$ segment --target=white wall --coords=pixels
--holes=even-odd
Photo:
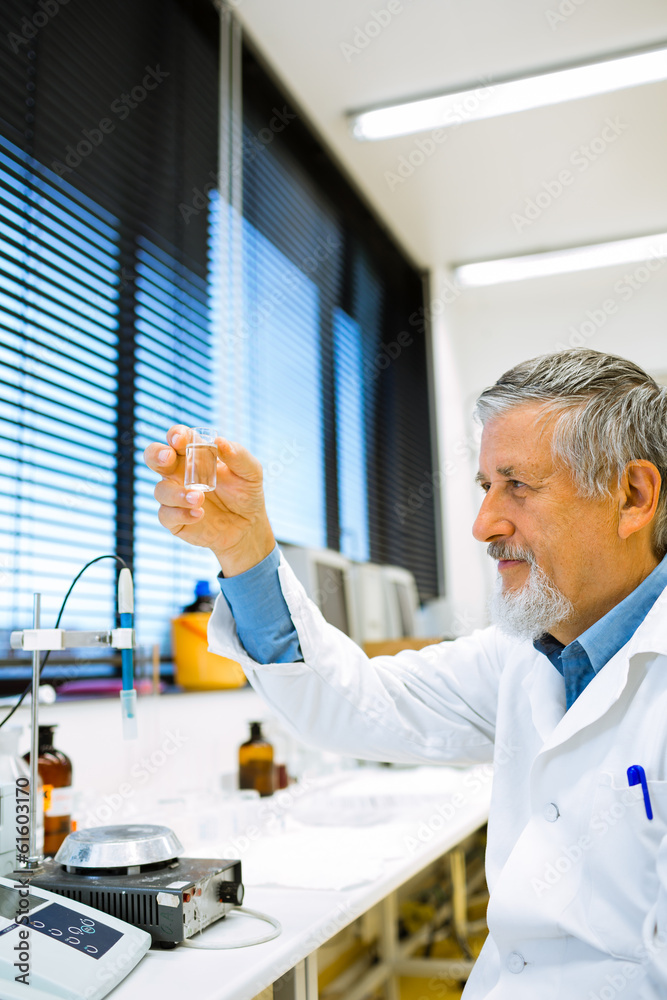
[[[470,418],[473,402],[463,373],[453,309],[460,296],[447,269],[439,268],[431,273],[430,323],[436,402],[436,430],[439,458],[439,480],[442,502],[443,541],[445,554],[445,601],[439,604],[439,627],[424,630],[433,634],[463,635],[486,623],[486,590],[483,549],[472,537],[471,528],[475,513],[476,500],[474,478],[476,469],[478,432]]]
[[[467,631],[485,619],[485,605],[492,575],[483,546],[471,539],[470,530],[481,496],[471,482],[476,470],[475,429],[471,416],[476,396],[509,368],[527,358],[572,346],[583,346],[628,357],[655,375],[667,372],[667,261],[653,271],[640,264],[600,269],[452,293],[451,275],[443,268],[432,269],[432,330],[441,460],[444,488],[443,513],[448,613],[455,632]]]

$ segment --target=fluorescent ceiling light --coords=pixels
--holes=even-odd
[[[461,265],[454,269],[455,277],[463,288],[472,288],[616,265],[658,261],[662,264],[667,262],[667,233],[563,250]]]
[[[497,81],[483,80],[478,86],[429,98],[411,101],[387,107],[352,113],[348,116],[354,137],[359,140],[379,140],[527,110],[659,81],[667,79],[667,49],[662,42],[663,47],[606,57],[603,61],[551,70],[519,79]]]

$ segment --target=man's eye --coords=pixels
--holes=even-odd
[[[522,482],[514,480],[509,481],[512,486],[516,488],[526,488],[526,484]]]

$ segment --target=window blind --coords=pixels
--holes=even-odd
[[[218,15],[209,0],[110,0],[104,6],[73,0],[45,18],[43,6],[24,0],[6,0],[0,8],[0,36],[8,42],[0,70],[0,656],[7,663],[8,631],[29,625],[33,591],[44,594],[43,621],[52,622],[70,579],[83,563],[104,551],[117,552],[134,567],[138,642],[169,652],[169,618],[190,600],[195,580],[214,578],[213,557],[168,535],[157,522],[153,475],[143,465],[143,448],[174,423],[223,423],[219,430],[251,447],[264,463],[268,508],[280,540],[339,549],[353,558],[402,564],[415,572],[423,598],[436,593],[434,508],[428,497],[402,521],[399,512],[431,471],[424,334],[409,324],[421,305],[421,279],[248,49],[244,55],[242,323],[225,328],[220,263],[221,200],[210,190],[218,174]],[[115,602],[114,566],[100,563],[74,594],[64,623],[73,629],[110,622]],[[117,672],[116,664],[86,657],[77,666],[49,670],[55,677]],[[406,344],[394,358],[391,344]]]
[[[244,330],[226,339],[226,366],[232,369],[242,357],[244,377],[231,386],[229,420],[235,432],[259,456],[268,470],[267,503],[276,534],[284,542],[331,547],[353,558],[400,565],[414,571],[422,599],[437,595],[437,565],[425,331],[418,321],[423,300],[421,277],[374,217],[248,47],[243,68],[243,195],[244,253],[243,276]]]
[[[3,571],[0,626],[5,634],[20,623],[31,624],[33,589],[42,591],[44,620],[55,617],[67,581],[80,569],[82,551],[114,550],[114,431],[117,372],[116,296],[118,257],[113,218],[51,174],[6,137],[0,135],[0,322],[2,326],[0,361],[0,545]],[[77,609],[76,620],[82,629],[110,619],[112,570],[104,565],[92,569],[85,600]]]
[[[159,641],[164,655],[169,651],[169,618],[190,601],[195,580],[214,576],[213,558],[171,538],[157,522],[153,475],[143,466],[143,450],[149,440],[161,439],[172,422],[209,423],[213,412],[214,348],[210,304],[209,213],[200,191],[217,169],[218,16],[205,0],[112,0],[102,6],[75,0],[51,9],[25,0],[7,0],[0,10],[0,35],[7,43],[0,69],[0,333],[0,582],[0,656],[7,656],[8,630],[30,625],[33,590],[43,592],[43,623],[52,622],[72,576],[90,557],[115,551],[134,567],[138,642],[147,646]],[[64,623],[71,628],[111,624],[115,602],[115,569],[109,562],[94,566],[72,596]],[[96,665],[87,653],[77,673],[117,672],[116,664]],[[62,678],[77,674],[70,667],[46,671]]]

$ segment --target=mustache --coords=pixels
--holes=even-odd
[[[525,561],[531,566],[536,566],[536,560],[534,554],[530,549],[519,546],[512,546],[506,542],[490,542],[487,548],[487,554],[492,558],[496,560],[518,560]]]

